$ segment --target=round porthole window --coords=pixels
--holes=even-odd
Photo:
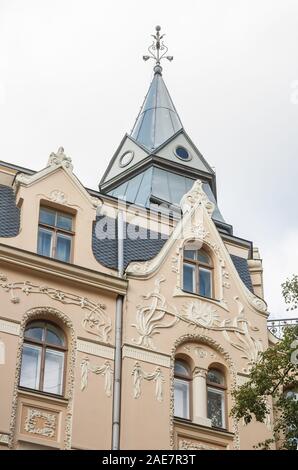
[[[119,166],[121,167],[125,167],[130,164],[134,157],[134,152],[129,150],[130,151],[126,151],[121,157],[119,162]]]
[[[175,150],[175,155],[180,159],[186,161],[191,159],[191,157],[188,151],[185,147],[181,146],[177,146]]]

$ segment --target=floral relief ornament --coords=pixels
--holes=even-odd
[[[43,285],[37,285],[27,281],[11,283],[7,282],[7,278],[4,274],[0,274],[0,286],[11,295],[11,302],[16,304],[20,302],[20,298],[15,292],[19,292],[28,296],[32,294],[43,294],[52,299],[67,305],[75,305],[87,311],[83,320],[82,323],[83,328],[89,333],[97,336],[102,342],[109,342],[112,328],[112,322],[110,317],[105,311],[106,308],[104,304],[92,301],[87,298]]]
[[[24,427],[26,432],[39,435],[50,438],[54,437],[56,429],[57,419],[57,415],[47,412],[41,410],[33,409],[28,409]],[[40,424],[43,420],[43,425],[41,428]]]
[[[161,329],[173,327],[179,320],[176,308],[168,305],[164,296],[160,292],[160,284],[166,280],[163,276],[155,280],[155,286],[153,292],[143,296],[145,300],[152,300],[149,306],[137,306],[136,323],[131,325],[135,327],[139,335],[138,340],[132,339],[133,342],[146,348],[155,350],[156,348],[153,342],[152,336],[159,334]],[[165,322],[164,319],[168,316],[172,316],[175,318],[171,321]]]

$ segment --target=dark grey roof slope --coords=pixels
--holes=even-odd
[[[0,237],[14,237],[18,235],[20,226],[20,210],[16,206],[15,196],[12,188],[4,185],[0,185]]]
[[[125,224],[125,231],[126,237],[124,241],[124,267],[126,268],[131,261],[146,261],[155,257],[159,252],[167,240],[166,238],[159,233],[148,230],[144,228],[133,225]],[[107,267],[113,269],[117,269],[117,258],[118,254],[117,241],[117,233],[116,220],[108,217],[99,216],[93,225],[92,245],[93,253],[98,262]],[[245,259],[231,254],[231,258],[241,279],[247,288],[253,293],[253,289],[251,279],[246,258]]]
[[[155,257],[159,252],[167,240],[159,233],[148,230],[144,228],[126,223],[125,226],[124,253],[124,268],[126,268],[131,261],[146,261]],[[100,263],[109,268],[117,269],[117,261],[118,253],[116,220],[108,217],[100,216],[96,220],[93,225],[92,244],[93,253],[95,257]]]
[[[250,274],[247,261],[245,258],[242,258],[235,255],[230,255],[238,273],[241,279],[247,288],[253,293],[253,288]]]

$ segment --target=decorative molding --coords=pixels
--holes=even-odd
[[[197,377],[206,379],[208,371],[206,369],[198,367],[195,367],[193,370],[192,374],[195,379]]]
[[[78,339],[77,342],[77,350],[91,355],[100,357],[108,359],[114,360],[114,348],[84,340]]]
[[[185,439],[179,441],[179,450],[218,450],[217,448],[213,447],[197,442],[190,441]]]
[[[132,339],[133,342],[146,348],[155,350],[156,348],[153,342],[152,336],[159,333],[159,330],[165,328],[169,328],[175,325],[179,320],[176,308],[175,306],[168,306],[166,299],[160,292],[160,284],[166,280],[163,276],[155,280],[155,286],[153,292],[142,296],[146,300],[151,300],[151,304],[148,306],[137,306],[136,323],[131,325],[136,328],[139,335],[138,339]],[[174,320],[167,322],[168,323],[163,322],[164,318],[169,315],[174,316]]]
[[[58,204],[66,205],[68,201],[68,196],[62,191],[58,189],[51,191],[49,198],[52,202],[54,202]]]
[[[57,425],[57,414],[55,414],[32,408],[27,408],[27,416],[25,422],[24,428],[26,432],[43,436],[43,437],[52,438],[55,436]],[[42,427],[38,424],[42,419],[44,422]]]
[[[252,365],[258,360],[259,353],[263,351],[263,344],[261,339],[256,338],[251,334],[258,332],[258,328],[251,325],[250,321],[246,318],[244,305],[240,302],[238,296],[234,298],[238,308],[238,313],[236,317],[232,318],[221,318],[216,309],[208,303],[198,300],[184,304],[180,314],[175,306],[168,306],[166,298],[160,291],[164,277],[156,279],[154,291],[142,297],[147,300],[152,299],[150,306],[137,306],[136,323],[132,325],[136,328],[139,335],[139,340],[132,339],[132,341],[148,349],[156,349],[152,339],[153,335],[159,333],[159,329],[172,327],[180,320],[185,322],[197,329],[204,329],[221,332],[225,340],[234,348],[242,353],[241,358],[247,360],[247,367],[243,368],[243,372],[247,372]],[[166,315],[175,319],[164,324],[162,321]]]
[[[0,444],[8,445],[9,443],[9,435],[7,434],[2,434],[4,433],[0,434]]]
[[[22,299],[16,295],[17,291],[28,296],[32,294],[42,294],[63,304],[79,306],[83,310],[87,310],[88,312],[82,322],[83,328],[89,333],[96,335],[102,342],[109,342],[110,334],[112,327],[112,322],[110,316],[105,311],[106,306],[99,302],[92,301],[87,298],[43,285],[37,285],[27,281],[11,283],[7,282],[7,277],[3,276],[0,280],[0,285],[4,290],[6,292],[10,293],[12,303],[19,303]]]
[[[85,357],[82,361],[80,365],[81,369],[81,391],[86,390],[88,383],[88,379],[89,371],[97,375],[103,375],[105,380],[104,379],[104,384],[105,392],[108,397],[111,397],[112,393],[113,374],[113,370],[110,362],[106,361],[102,366],[94,366],[90,365],[89,357]]]
[[[136,400],[141,396],[141,389],[142,379],[155,382],[155,396],[158,402],[163,402],[163,384],[165,381],[164,376],[160,367],[157,367],[153,373],[147,373],[143,371],[139,363],[136,362],[132,371],[133,381],[133,395]]]
[[[76,338],[74,328],[72,323],[68,316],[56,309],[51,307],[37,307],[31,309],[23,316],[20,327],[20,332],[19,343],[17,352],[15,380],[13,395],[10,428],[9,448],[15,448],[16,429],[18,398],[18,386],[20,377],[22,354],[25,328],[27,323],[35,319],[45,318],[43,316],[49,316],[62,322],[68,330],[69,334],[67,361],[66,397],[68,401],[66,412],[65,425],[65,431],[63,447],[66,450],[71,449],[72,424],[73,410],[74,379],[76,355]]]
[[[66,156],[64,152],[64,148],[60,146],[57,152],[57,153],[52,152],[49,157],[48,162],[48,166],[56,166],[63,165],[64,167],[73,171],[73,167],[71,158]]]
[[[19,336],[20,332],[20,324],[7,320],[1,319],[0,317],[0,332],[1,332],[17,336]]]
[[[203,182],[200,180],[196,180],[193,185],[190,191],[182,197],[180,204],[183,214],[184,215],[191,212],[197,205],[198,203],[203,206],[206,210],[210,218],[214,212],[215,206],[208,198],[206,194],[203,189]]]
[[[230,356],[220,344],[213,339],[205,335],[197,334],[186,334],[176,340],[172,349],[170,375],[171,373],[170,384],[170,444],[172,449],[174,449],[174,378],[174,367],[176,352],[179,346],[183,345],[187,346],[187,343],[192,342],[197,342],[200,347],[205,344],[210,347],[223,356],[228,366],[231,379],[231,393],[236,389],[237,380],[236,367]],[[233,432],[234,432],[233,449],[240,449],[240,439],[239,428],[237,420],[233,417]],[[231,395],[232,405],[234,402],[233,394]]]
[[[5,349],[5,344],[1,339],[0,337],[0,365],[4,365],[5,363],[5,353],[6,347]]]
[[[181,241],[180,245],[172,257],[171,264],[171,269],[177,276],[176,286],[174,292],[174,296],[180,296],[189,297],[193,295],[185,293],[181,288],[181,277],[183,261],[183,255],[182,251],[184,246],[187,241],[198,241],[207,246],[214,254],[217,259],[219,267],[218,271],[220,282],[220,291],[218,295],[219,300],[214,303],[229,311],[225,297],[225,291],[231,288],[230,275],[231,270],[239,289],[245,297],[248,304],[260,313],[267,315],[267,306],[264,300],[256,296],[243,284],[226,248],[211,218],[214,209],[214,205],[208,198],[203,189],[202,182],[197,180],[189,192],[182,199],[180,204],[183,212],[183,216],[174,229],[172,233],[158,254],[151,260],[144,262],[131,262],[127,268],[126,273],[128,277],[137,278],[149,278],[161,267],[167,256],[176,244],[177,240]],[[217,244],[212,240],[217,239]]]
[[[215,325],[218,325],[219,321],[219,315],[216,309],[211,305],[202,301],[198,300],[196,301],[187,303],[183,306],[182,311],[182,317],[187,321],[192,324],[196,327],[211,328]]]
[[[123,348],[123,358],[125,357],[139,361],[147,362],[153,364],[164,367],[169,368],[170,366],[170,357],[162,354],[156,353],[146,350],[125,345]]]

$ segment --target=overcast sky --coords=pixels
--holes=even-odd
[[[121,0],[98,1],[94,0],[0,0],[0,159],[37,170],[45,166],[49,154],[61,145],[73,160],[75,172],[84,185],[96,189],[101,176],[124,134],[130,132],[152,77],[152,63],[142,61],[156,24],[160,24],[174,61],[164,64],[164,77],[185,129],[211,165],[216,168],[219,206],[227,222],[233,224],[235,235],[252,240],[260,248],[264,263],[265,294],[271,312],[275,317],[289,316],[281,296],[280,283],[298,270],[298,212],[297,208],[298,178],[298,53],[298,0],[292,0]]]

